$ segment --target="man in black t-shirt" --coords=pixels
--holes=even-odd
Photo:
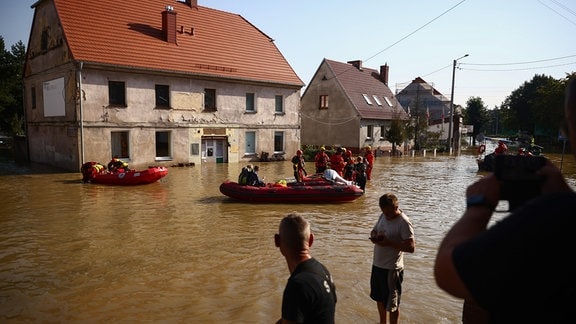
[[[337,300],[334,283],[328,269],[310,255],[310,250],[314,237],[311,232],[309,223],[300,215],[289,214],[281,221],[278,234],[275,234],[275,243],[285,258],[291,275],[289,278],[283,294],[282,309],[282,317],[276,324],[293,322],[302,323],[321,323],[334,324],[335,306]]]

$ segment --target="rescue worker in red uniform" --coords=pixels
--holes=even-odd
[[[374,154],[371,148],[371,146],[366,146],[365,149],[364,159],[366,163],[366,178],[367,180],[371,180],[371,174],[373,169],[374,161]]]
[[[326,154],[324,145],[320,147],[320,151],[316,154],[315,159],[315,166],[316,170],[314,171],[318,174],[322,174],[326,168],[327,168],[330,161],[330,157]]]

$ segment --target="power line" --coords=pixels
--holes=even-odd
[[[411,36],[422,29],[438,19],[452,10],[461,4],[467,0],[464,0],[460,1],[460,2],[448,9],[444,12],[428,22],[412,32],[395,42],[377,53],[366,59],[365,61],[368,61],[373,58],[394,46]]]
[[[569,22],[575,25],[576,25],[576,23],[571,20],[549,6],[545,4],[541,1],[539,0],[538,2],[560,16],[565,19]],[[560,4],[556,1],[553,1],[555,4],[559,6],[568,11],[574,15],[574,12],[568,8]]]
[[[520,62],[504,63],[460,63],[463,65],[487,66],[508,65],[520,65],[538,63],[552,61],[564,59],[569,58],[576,57],[576,53],[575,55],[572,55],[555,58],[537,60],[533,61]]]
[[[560,64],[554,65],[544,66],[524,68],[508,69],[477,69],[461,68],[462,70],[471,71],[475,71],[494,72],[498,72],[515,71],[530,70],[541,69],[557,67],[561,66],[572,65],[572,64],[576,65],[576,62],[572,62],[570,63]]]

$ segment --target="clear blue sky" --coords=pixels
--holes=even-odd
[[[470,97],[480,97],[489,109],[499,105],[514,90],[538,74],[560,78],[576,70],[576,2],[572,0],[485,0],[393,1],[371,0],[358,1],[252,0],[198,0],[199,5],[239,14],[272,38],[289,63],[304,82],[308,84],[323,58],[344,62],[361,59],[364,66],[376,69],[386,63],[390,66],[389,86],[393,92],[401,90],[416,77],[421,77],[450,99],[453,60],[465,55],[470,56],[460,60],[455,79],[454,102],[464,106]],[[36,0],[0,0],[0,35],[4,38],[7,50],[20,39],[27,46],[34,11],[30,7]],[[177,0],[165,0],[166,4]]]

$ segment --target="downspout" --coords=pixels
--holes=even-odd
[[[80,136],[81,158],[81,164],[82,166],[85,162],[84,136],[83,121],[83,115],[82,84],[82,73],[83,63],[81,60],[79,63],[79,69],[77,70],[78,90],[79,101],[80,119]]]

